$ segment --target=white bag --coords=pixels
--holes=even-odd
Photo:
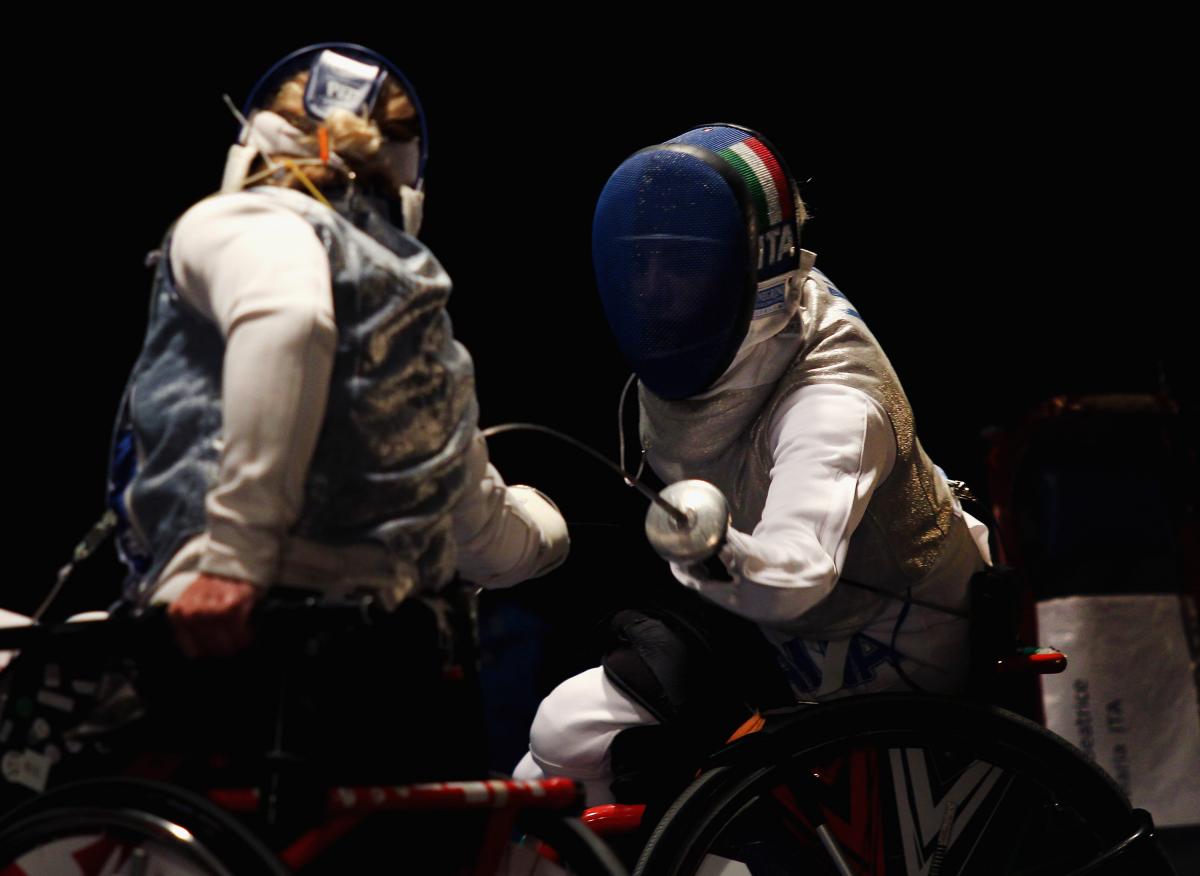
[[[1063,674],[1042,676],[1043,700],[1048,728],[1073,743],[1111,775],[1126,792],[1135,806],[1149,810],[1157,827],[1200,825],[1200,709],[1197,697],[1195,660],[1189,648],[1183,602],[1177,595],[1126,595],[1118,596],[1077,596],[1041,602],[1037,608],[1039,641],[1066,652],[1069,664]]]

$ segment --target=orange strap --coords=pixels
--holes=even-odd
[[[726,744],[731,743],[740,738],[761,731],[765,725],[765,719],[756,711],[753,715],[744,722],[727,740]]]
[[[322,163],[328,164],[329,160],[329,142],[328,129],[322,124],[318,129],[319,156]]]

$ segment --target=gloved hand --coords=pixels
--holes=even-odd
[[[488,462],[486,446],[482,437],[478,435],[467,452],[465,481],[469,485],[453,510],[452,521],[453,532],[458,548],[458,572],[463,579],[488,588],[503,588],[547,573],[564,562],[570,547],[566,523],[554,503],[540,491],[528,486],[507,486],[499,472]]]
[[[525,485],[513,485],[508,488],[511,502],[522,509],[524,515],[536,526],[541,542],[536,570],[529,577],[536,577],[546,574],[564,563],[569,553],[569,536],[566,522],[555,503],[545,494],[533,487]]]

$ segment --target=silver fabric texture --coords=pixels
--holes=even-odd
[[[427,248],[385,221],[367,202],[303,212],[329,255],[338,340],[326,415],[308,475],[302,512],[290,535],[308,542],[338,546],[381,544],[393,557],[397,592],[436,590],[453,577],[456,561],[449,512],[465,488],[465,453],[475,431],[478,416],[471,357],[454,339],[445,306],[451,287],[449,277]],[[137,447],[137,472],[122,495],[133,539],[147,561],[132,571],[125,598],[143,600],[165,564],[188,539],[205,529],[204,499],[217,478],[221,421],[221,368],[224,343],[216,327],[187,306],[177,295],[165,255],[156,269],[146,340],[129,381],[115,436],[131,432]]]
[[[885,353],[846,298],[818,271],[812,270],[803,283],[799,310],[780,334],[799,334],[796,356],[775,383],[717,392],[700,399],[666,401],[640,389],[642,441],[651,457],[668,460],[673,472],[714,482],[729,498],[735,528],[750,533],[760,520],[770,482],[771,456],[769,425],[780,403],[799,388],[822,383],[839,383],[860,390],[878,402],[889,417],[896,440],[896,459],[892,471],[874,492],[863,520],[851,537],[842,577],[899,595],[912,588],[914,597],[945,555],[962,558],[965,579],[979,560],[964,522],[956,515],[954,498],[917,440],[911,408]],[[807,613],[787,625],[788,635],[828,639],[848,635],[879,615],[891,599],[844,583]]]

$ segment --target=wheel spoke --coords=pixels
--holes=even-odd
[[[739,748],[743,763],[732,757],[700,777],[664,816],[633,873],[684,876],[732,873],[766,876],[798,871],[813,876],[1044,876],[1076,870],[1119,842],[1131,825],[1128,803],[1112,781],[1057,737],[1031,723],[1001,711],[938,698],[881,695],[829,704],[794,715],[770,737],[771,745]]]

